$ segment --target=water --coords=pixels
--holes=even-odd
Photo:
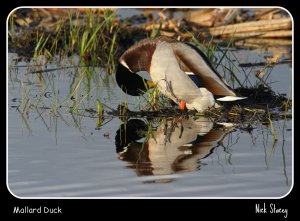
[[[67,98],[61,108],[50,108],[61,103],[68,96],[80,78],[82,70],[71,69],[54,71],[42,74],[42,78],[35,74],[28,73],[25,66],[9,71],[8,86],[8,185],[11,192],[18,197],[281,197],[288,193],[293,183],[292,168],[292,120],[273,122],[279,139],[276,143],[268,126],[257,125],[251,133],[241,129],[224,129],[216,127],[207,119],[170,119],[166,120],[130,119],[125,123],[117,117],[105,116],[102,127],[97,129],[96,113],[85,111],[90,108],[96,109],[95,100],[98,99],[110,107],[115,109],[121,101],[127,100],[130,109],[141,109],[145,103],[143,99],[125,96],[115,83],[114,76],[105,77],[103,70],[99,68],[94,71],[96,78],[89,84],[83,81],[78,90],[76,100],[81,100],[79,113],[70,114],[65,107],[72,104],[73,100]],[[289,93],[292,80],[291,68],[286,64],[274,66],[271,76],[277,93]],[[248,62],[252,61],[250,57],[257,61],[260,57],[253,52],[239,51],[239,58]],[[40,107],[51,107],[37,110],[32,106],[22,112],[28,96],[31,104],[38,103]],[[146,134],[140,132],[142,127],[147,131],[151,124],[153,131]],[[83,99],[89,89],[91,93],[88,99]],[[9,54],[9,65],[15,54]],[[51,64],[47,68],[55,68],[57,64]],[[20,61],[17,65],[26,65]]]

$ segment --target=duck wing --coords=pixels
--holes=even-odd
[[[192,72],[200,79],[204,86],[206,88],[215,95],[226,96],[236,96],[235,92],[231,89],[229,85],[221,77],[212,66],[205,55],[199,49],[192,45],[181,42],[174,42],[176,43],[171,43],[174,53],[182,70],[186,72]]]

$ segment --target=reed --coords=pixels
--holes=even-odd
[[[273,124],[273,122],[271,118],[271,117],[269,110],[267,113],[267,117],[269,121],[269,125],[271,130],[271,133],[273,137],[274,141],[274,143],[278,141],[277,133],[275,128]],[[275,146],[275,145],[276,144],[272,145]]]
[[[44,33],[41,33],[41,35],[38,31],[36,34],[36,43],[34,51],[33,58],[34,63],[38,63],[38,61],[40,65],[44,65],[47,61],[46,59],[43,59],[43,57],[40,57],[46,54],[47,56],[52,57],[52,56],[45,46],[46,46],[47,43],[49,39],[50,35],[49,34],[46,38]]]
[[[203,43],[199,42],[198,38],[196,37],[191,33],[192,41],[200,50],[204,52],[210,62],[216,70],[220,67],[221,67],[223,71],[218,73],[224,73],[220,75],[224,78],[224,79],[233,84],[234,84],[236,81],[241,88],[242,85],[235,73],[234,70],[239,70],[230,57],[231,54],[229,49],[232,48],[234,42],[234,38],[231,38],[224,49],[221,48],[218,44],[214,43],[213,39],[212,37],[208,43],[204,41]],[[217,57],[217,53],[221,53],[221,57]]]
[[[103,112],[104,114],[103,106],[99,99],[96,100],[97,110],[98,115],[97,119],[97,123],[96,128],[100,128],[102,126],[103,120]]]

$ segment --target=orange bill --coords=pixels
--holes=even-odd
[[[149,89],[156,87],[155,86],[154,82],[150,80],[146,80],[148,81],[146,82]]]

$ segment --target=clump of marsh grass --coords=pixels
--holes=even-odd
[[[78,53],[81,59],[81,63],[88,65],[99,65],[104,67],[109,74],[115,71],[115,63],[116,55],[118,52],[118,48],[116,43],[119,30],[119,26],[116,22],[116,13],[109,10],[105,10],[102,12],[96,11],[89,9],[91,10],[87,10],[83,21],[78,12],[74,13],[70,12],[69,15],[68,25],[66,25],[62,31],[64,34],[64,47],[67,53]]]
[[[52,60],[55,55],[66,55],[79,54],[81,64],[93,66],[103,66],[109,74],[115,72],[115,60],[119,51],[117,42],[118,40],[119,27],[116,12],[108,9],[103,11],[90,9],[88,9],[83,12],[69,10],[68,16],[63,16],[55,23],[51,25],[51,31],[48,30],[47,27],[35,26],[25,29],[21,27],[16,28],[15,20],[19,18],[15,12],[9,19],[9,36],[9,48],[10,48],[20,51],[24,50],[27,55],[36,58],[43,55],[46,61]],[[22,38],[16,37],[22,35]],[[28,45],[25,49],[24,45]]]

